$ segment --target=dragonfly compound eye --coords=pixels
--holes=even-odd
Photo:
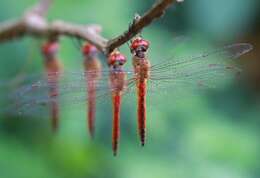
[[[114,51],[116,52],[113,52],[109,55],[108,60],[108,64],[111,65],[121,65],[125,64],[126,60],[126,57],[118,51]]]
[[[57,52],[59,48],[59,44],[56,42],[47,42],[47,43],[43,45],[42,49],[42,53],[45,55],[49,55],[57,53]]]
[[[139,37],[135,39],[132,41],[132,42],[130,47],[131,51],[136,52],[136,51],[140,51],[141,50],[142,52],[146,52],[147,51],[149,47],[149,43],[148,41],[143,39]]]
[[[94,45],[88,43],[84,45],[82,49],[83,54],[85,55],[89,55],[96,54],[98,50],[97,49]]]

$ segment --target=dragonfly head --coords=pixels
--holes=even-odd
[[[146,53],[149,47],[149,42],[140,37],[139,37],[135,38],[135,39],[131,41],[131,44],[130,49],[132,54],[140,58],[144,58],[145,57],[145,53]]]
[[[126,62],[126,58],[123,54],[116,50],[111,53],[110,54],[108,57],[108,65],[114,67],[114,68],[119,66],[123,66]]]
[[[54,55],[58,52],[59,48],[59,46],[58,42],[48,41],[50,42],[45,43],[42,47],[42,51],[43,55],[47,56],[45,57],[50,57]]]
[[[89,43],[86,43],[82,48],[82,53],[86,56],[95,56],[97,54],[98,50],[95,46]]]

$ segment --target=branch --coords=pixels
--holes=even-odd
[[[38,37],[50,38],[54,35],[59,36],[66,36],[73,37],[87,41],[94,45],[106,55],[107,55],[116,48],[120,46],[128,41],[140,32],[144,28],[150,24],[156,19],[162,16],[167,8],[174,2],[179,0],[161,0],[153,5],[151,9],[146,12],[143,16],[138,19],[135,19],[127,31],[120,35],[110,40],[108,40],[100,35],[101,27],[97,25],[79,25],[65,22],[61,21],[55,21],[51,23],[47,22],[44,17],[49,9],[52,0],[39,0],[38,4],[25,13],[25,14],[20,20],[12,21],[5,22],[0,24],[0,42],[20,38],[26,35]]]
[[[101,27],[97,25],[90,25],[88,26],[78,25],[62,22],[64,21],[56,21],[50,24],[48,24],[43,21],[41,21],[35,17],[30,17],[29,19],[23,20],[4,23],[0,25],[0,42],[22,37],[26,35],[30,35],[40,37],[44,37],[49,38],[53,35],[62,35],[67,36],[74,37],[85,40],[91,43],[96,46],[96,47],[102,51],[105,51],[105,47],[107,40],[102,37],[96,33],[96,31],[100,31]]]
[[[113,51],[115,48],[120,46],[128,41],[140,32],[142,31],[142,29],[150,24],[156,19],[160,17],[164,14],[166,9],[176,0],[161,0],[154,4],[152,8],[146,12],[143,16],[136,20],[134,20],[132,24],[127,31],[126,30],[123,34],[116,37],[115,38],[108,41],[107,50],[109,52]]]

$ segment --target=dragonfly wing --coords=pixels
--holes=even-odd
[[[192,68],[196,68],[202,66],[213,63],[216,64],[226,64],[232,61],[226,59],[233,59],[237,58],[253,49],[253,45],[246,43],[237,43],[239,44],[234,44],[225,46],[221,48],[206,52],[201,53],[198,55],[176,59],[170,58],[158,64],[153,65],[151,68],[153,72],[154,73],[158,73],[169,72],[169,69],[172,73],[176,72],[178,72],[181,70],[192,70]]]
[[[251,44],[245,43],[239,43],[222,47],[222,48],[199,54],[200,55],[185,58],[174,60],[169,60],[153,66],[152,65],[151,70],[150,91],[161,91],[182,90],[188,88],[194,87],[199,88],[216,87],[238,76],[242,72],[232,61],[226,59],[232,59],[237,58],[242,55],[248,52],[253,48]]]
[[[50,89],[57,87],[57,80],[56,80],[58,77],[58,85],[60,93],[60,95],[65,94],[72,92],[78,92],[85,91],[87,82],[89,79],[85,76],[88,75],[96,75],[94,74],[98,72],[96,71],[90,71],[86,72],[82,71],[83,72],[68,72],[58,73],[40,74],[28,77],[17,85],[10,87],[12,91],[9,95],[10,98],[29,97],[27,98],[33,97],[37,95],[47,94]],[[109,71],[105,70],[100,73],[101,77],[95,81],[95,86],[101,90],[102,89],[103,90],[108,89],[108,82]]]
[[[50,108],[53,102],[58,102],[61,108],[69,108],[72,106],[86,105],[88,98],[87,92],[87,88],[86,72],[81,73],[77,72],[72,73],[65,73],[59,74],[59,83],[52,82],[51,77],[55,78],[55,74],[50,75],[46,78],[39,79],[35,82],[31,82],[26,81],[25,84],[12,91],[9,98],[8,97],[9,105],[7,108],[5,106],[4,112],[11,113],[15,115],[20,114],[32,116],[38,116],[42,114],[46,116],[46,113],[49,113]],[[109,71],[102,71],[100,79],[91,81],[95,85],[96,93],[96,98],[97,102],[101,101],[105,101],[111,99],[111,92],[117,89],[109,87]],[[49,90],[56,87],[58,91],[57,95],[50,96]],[[94,71],[90,71],[87,74],[93,75]],[[132,72],[125,72],[130,74]]]
[[[20,115],[44,117],[49,116],[50,109],[53,103],[59,103],[59,107],[62,109],[74,109],[78,108],[78,107],[82,109],[81,106],[85,105],[86,107],[88,98],[87,96],[87,92],[86,91],[82,92],[68,93],[65,94],[52,97],[48,95],[48,92],[44,93],[33,93],[36,95],[32,95],[29,97],[20,97],[10,101],[8,104],[8,106],[3,109],[2,112],[13,115]],[[96,97],[97,101],[103,101],[109,98],[110,95],[110,91],[103,91],[99,90]]]
[[[241,74],[241,70],[237,67],[232,65],[218,64],[205,64],[203,67],[202,63],[199,67],[184,67],[180,69],[176,69],[176,71],[171,71],[159,73],[155,73],[151,75],[151,79],[149,84],[150,92],[165,92],[174,91],[174,92],[178,91],[182,91],[186,89],[200,89],[213,88],[220,87],[230,82],[235,79],[240,78]]]

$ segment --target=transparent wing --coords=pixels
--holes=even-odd
[[[58,87],[57,86],[57,80],[58,82],[59,94],[61,95],[73,92],[73,93],[78,92],[86,91],[86,87],[88,80],[89,80],[93,81],[91,75],[95,75],[97,74],[101,76],[96,80],[94,84],[98,91],[105,91],[109,90],[108,84],[110,71],[108,70],[102,70],[101,72],[97,71],[83,71],[55,73],[49,73],[48,75],[44,74],[39,74],[31,76],[27,78],[21,84],[9,88],[13,88],[13,90],[9,96],[11,98],[27,97],[30,98],[30,97],[34,97],[39,94],[47,94],[50,89]],[[131,74],[132,72],[128,71],[130,72],[125,72]],[[91,78],[86,77],[90,76]]]
[[[58,77],[59,88],[62,90],[66,90],[70,88],[72,89],[73,88],[78,87],[84,88],[86,84],[86,77],[87,73],[83,71],[79,71],[81,72],[68,72],[56,73],[58,72],[46,74],[45,73],[41,74],[36,74],[28,77],[17,86],[14,86],[15,89],[11,96],[16,97],[18,97],[33,94],[39,92],[47,91],[49,88],[56,87],[56,84],[57,85],[55,81]],[[102,75],[103,79],[101,78],[99,83],[96,84],[98,85],[105,85],[106,83],[107,77],[109,73],[107,72],[109,71],[102,71]],[[93,73],[97,71],[91,71],[88,73]]]
[[[203,88],[208,87],[215,87],[220,86],[225,83],[239,76],[242,71],[231,61],[226,59],[233,59],[238,57],[248,52],[252,49],[252,45],[244,43],[230,45],[213,51],[212,51],[195,56],[172,61],[171,60],[152,66],[151,71],[151,78],[150,85],[151,91],[169,91],[181,89],[199,87]]]
[[[15,115],[27,115],[32,116],[39,115],[46,116],[46,113],[48,113],[53,103],[59,103],[60,108],[77,107],[81,105],[86,105],[88,99],[87,88],[87,81],[86,75],[90,75],[95,74],[96,71],[89,71],[87,72],[80,72],[60,73],[62,74],[54,73],[49,75],[45,78],[39,79],[35,81],[29,82],[31,80],[24,82],[26,83],[10,92],[7,98],[9,104],[8,107],[4,107],[3,112]],[[109,87],[109,71],[101,71],[101,78],[91,81],[95,86],[95,90],[97,102],[111,99],[111,92],[117,89]],[[49,95],[51,90],[58,92],[53,95]],[[58,83],[55,82],[57,75],[59,75]],[[133,74],[130,71],[126,72],[125,73]],[[130,79],[129,81],[129,87],[131,84]]]
[[[223,65],[219,64],[212,64],[212,66],[201,67],[197,69],[193,69],[190,71],[185,71],[171,75],[157,75],[159,74],[153,75],[153,76],[150,81],[150,85],[151,91],[156,91],[161,90],[162,92],[171,91],[190,89],[197,89],[214,88],[223,86],[223,84],[225,84],[229,83],[234,80],[240,78],[241,74],[241,70],[238,68],[234,66]]]
[[[159,73],[171,71],[174,72],[178,72],[178,70],[182,70],[184,67],[188,67],[192,66],[193,68],[198,66],[196,65],[203,65],[213,63],[228,63],[227,59],[233,59],[237,58],[253,49],[253,45],[246,43],[238,43],[236,44],[228,45],[221,48],[206,52],[204,52],[194,56],[186,57],[179,59],[174,59],[170,58],[158,64],[153,65],[151,68],[154,72],[154,74],[157,70]]]
[[[44,117],[48,117],[53,103],[58,103],[60,110],[68,109],[80,107],[82,110],[82,106],[86,106],[87,104],[87,93],[85,92],[78,92],[72,95],[66,95],[54,97],[51,97],[46,94],[46,95],[42,94],[42,95],[32,97],[29,99],[24,97],[20,97],[15,100],[10,101],[8,106],[1,111],[5,113],[5,114],[16,115],[33,116]],[[102,100],[107,99],[110,93],[105,91],[102,95],[101,92],[97,97],[98,100]]]

